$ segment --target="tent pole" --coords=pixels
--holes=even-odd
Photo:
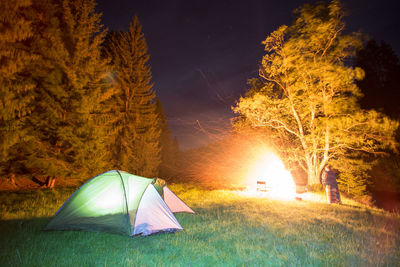
[[[119,171],[120,170],[116,170],[120,177],[123,188],[125,200],[126,208],[126,213],[128,218],[129,226],[130,224],[130,218],[129,213],[127,200],[126,191],[124,183],[122,176]],[[130,229],[129,233],[131,236],[131,228],[132,228],[130,225]]]

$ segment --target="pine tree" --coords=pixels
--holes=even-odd
[[[70,39],[71,44],[73,49],[69,48],[69,57],[66,61],[67,63],[65,72],[68,78],[68,82],[67,86],[69,86],[72,111],[71,121],[72,127],[67,127],[70,132],[66,134],[74,138],[71,142],[71,150],[74,151],[74,168],[90,175],[107,170],[107,163],[105,160],[107,156],[106,144],[104,128],[96,120],[96,114],[101,112],[101,102],[107,98],[108,92],[103,80],[107,74],[106,65],[107,61],[101,58],[101,47],[105,34],[100,23],[101,14],[95,12],[95,0],[72,0],[68,1],[64,0],[63,5],[64,22],[67,28],[67,35]]]
[[[18,171],[18,167],[21,145],[22,141],[29,139],[29,134],[25,127],[26,119],[31,112],[32,92],[36,84],[29,74],[29,70],[34,62],[37,60],[37,56],[30,51],[30,47],[33,37],[32,22],[29,17],[31,8],[31,1],[27,0],[2,0],[0,3],[0,137],[0,173],[4,174]]]
[[[149,56],[147,50],[147,46],[141,26],[137,17],[135,16],[127,32],[114,33],[111,37],[105,50],[107,54],[112,62],[113,75],[113,82],[116,93],[107,105],[111,109],[107,112],[114,114],[110,120],[112,130],[110,144],[110,149],[113,153],[113,161],[116,168],[126,170],[136,174],[149,177],[158,175],[158,169],[160,162],[160,153],[159,140],[160,136],[159,119],[155,109],[155,94],[152,88],[151,79],[151,72],[149,64]]]
[[[63,1],[36,1],[35,6],[42,14],[36,25],[36,29],[41,37],[36,44],[35,48],[43,59],[34,74],[38,82],[35,98],[35,108],[30,120],[30,124],[35,137],[25,164],[31,171],[52,176],[64,176],[78,172],[82,175],[91,175],[105,169],[105,144],[104,131],[95,121],[95,115],[99,110],[99,104],[104,94],[104,86],[103,81],[106,74],[106,63],[101,57],[101,43],[104,36],[104,32],[100,23],[100,15],[95,12],[95,2],[91,0],[65,0]]]

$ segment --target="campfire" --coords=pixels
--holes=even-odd
[[[247,177],[247,190],[256,194],[264,194],[270,197],[282,199],[294,199],[296,194],[296,187],[291,174],[285,167],[280,158],[275,154],[271,152],[265,152],[258,157],[257,157],[253,166],[249,170]]]

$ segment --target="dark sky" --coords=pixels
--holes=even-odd
[[[102,23],[111,30],[126,30],[135,14],[139,17],[149,48],[154,87],[164,106],[173,136],[177,136],[181,149],[187,149],[202,145],[214,140],[220,134],[220,130],[229,128],[231,115],[231,107],[245,90],[247,78],[257,76],[259,63],[264,55],[262,42],[267,35],[283,24],[289,25],[292,20],[292,11],[305,3],[313,3],[317,1],[283,0],[249,0],[245,1],[207,0],[167,0],[161,1],[149,0],[145,1],[127,0],[97,0],[99,11],[103,13]],[[381,0],[348,0],[342,1],[347,11],[346,23],[348,31],[361,31],[378,41],[383,40],[392,46],[397,55],[400,55],[400,21],[397,1]]]

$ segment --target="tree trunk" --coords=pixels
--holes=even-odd
[[[312,160],[310,156],[306,157],[306,163],[308,180],[307,181],[307,185],[321,184],[320,179],[320,178],[318,174],[318,168],[314,162]]]
[[[51,189],[52,188],[54,187],[55,183],[55,177],[51,176],[48,176],[45,183],[46,187]]]
[[[10,184],[14,187],[17,187],[15,180],[15,175],[13,172],[10,176],[9,180]]]
[[[313,169],[309,169],[308,174],[308,185],[321,184],[320,178],[318,174]]]

